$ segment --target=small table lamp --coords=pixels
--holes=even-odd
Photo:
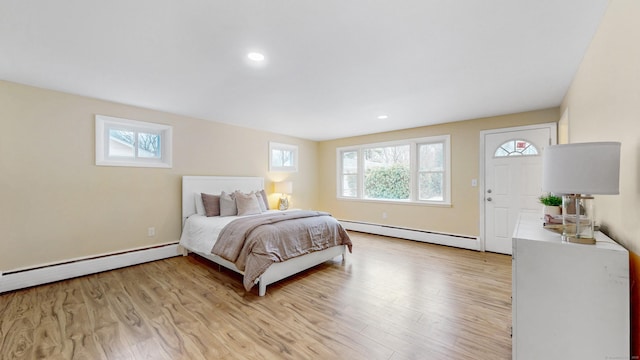
[[[595,244],[594,233],[594,222],[593,195],[600,194],[619,194],[620,142],[594,142],[592,143],[580,143],[548,146],[545,150],[543,157],[543,175],[542,190],[550,192],[563,197],[562,215],[563,219],[563,240],[586,244]]]
[[[289,200],[286,194],[292,194],[292,182],[290,181],[281,182],[275,183],[274,189],[276,193],[282,193],[279,202],[279,210],[287,210],[289,206]]]

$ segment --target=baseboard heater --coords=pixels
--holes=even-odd
[[[78,259],[57,263],[10,271],[3,272],[0,276],[0,293],[62,280],[143,263],[181,255],[179,251],[177,242],[143,248],[134,249],[126,251]]]
[[[346,220],[339,220],[345,229],[360,232],[411,240],[456,247],[480,251],[480,242],[477,237],[462,235],[451,234],[393,226],[354,221]]]

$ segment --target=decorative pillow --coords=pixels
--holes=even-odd
[[[270,209],[269,207],[269,203],[267,195],[264,189],[263,189],[258,192],[261,194],[263,202],[264,202],[265,206],[265,211]]]
[[[265,208],[265,203],[262,196],[260,192],[255,192],[255,195],[258,201],[260,208],[261,212],[263,212],[267,210],[266,206]]]
[[[235,199],[234,193],[230,194],[223,191],[220,196],[220,202],[219,200],[220,210],[220,216],[234,216],[238,214]]]
[[[239,216],[247,215],[260,214],[261,212],[257,197],[254,192],[247,194],[237,191],[234,194]]]
[[[220,215],[220,195],[214,195],[202,193],[201,196],[203,204],[205,210],[205,214],[207,217],[218,216]]]
[[[205,211],[202,198],[201,193],[194,193],[195,202],[196,214],[201,215],[205,215]]]

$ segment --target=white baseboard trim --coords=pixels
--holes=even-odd
[[[130,251],[87,258],[56,264],[50,264],[42,266],[12,271],[5,271],[0,278],[0,293],[43,284],[72,278],[114,269],[181,255],[177,242],[163,245],[140,249],[135,249]]]
[[[345,229],[354,231],[405,239],[455,247],[480,251],[480,242],[478,237],[450,234],[405,228],[353,221],[345,220],[339,220]]]

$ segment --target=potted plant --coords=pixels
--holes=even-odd
[[[562,197],[556,196],[552,194],[547,194],[539,197],[539,201],[544,205],[543,213],[546,215],[561,215]]]

